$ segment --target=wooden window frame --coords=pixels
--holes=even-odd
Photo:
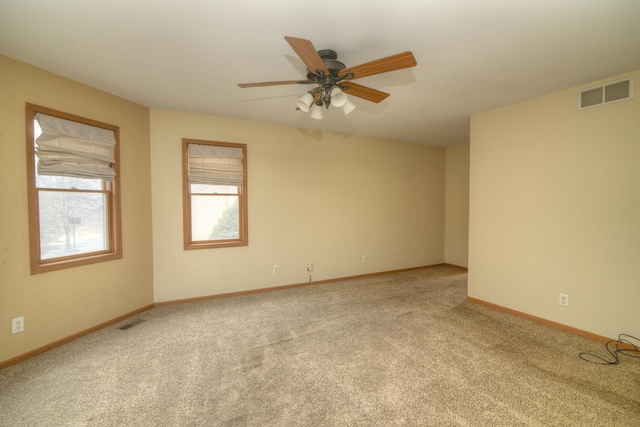
[[[183,192],[183,228],[184,250],[221,248],[228,247],[248,246],[248,219],[247,172],[247,145],[245,144],[182,138],[182,170]],[[188,178],[189,166],[189,152],[188,148],[189,144],[209,145],[227,147],[241,148],[243,153],[243,176],[242,185],[238,187],[239,236],[237,239],[211,240],[192,240],[192,231],[191,192]]]
[[[26,136],[27,158],[27,184],[29,227],[30,269],[32,275],[46,272],[59,270],[108,261],[122,258],[122,243],[119,156],[119,127],[45,107],[26,103]],[[116,176],[107,189],[103,182],[103,191],[95,191],[91,193],[106,193],[105,223],[106,227],[108,248],[104,250],[42,260],[41,256],[39,195],[40,191],[62,191],[74,192],[74,189],[40,189],[36,187],[35,146],[35,134],[34,123],[36,112],[80,123],[113,131],[116,143],[114,150],[114,156],[115,162],[113,166]],[[77,191],[79,193],[89,193],[91,192]]]

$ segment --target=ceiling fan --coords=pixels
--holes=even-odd
[[[330,49],[316,50],[311,41],[300,38],[285,36],[286,40],[307,67],[307,73],[306,80],[293,80],[249,83],[237,84],[242,88],[294,84],[317,84],[315,88],[309,91],[296,102],[297,108],[305,112],[311,110],[311,118],[322,119],[322,106],[328,109],[330,105],[337,107],[342,107],[345,115],[352,111],[356,107],[347,98],[346,93],[372,102],[378,103],[387,98],[390,94],[352,82],[355,79],[412,67],[418,65],[412,53],[408,51],[351,67],[347,67],[341,62],[337,60],[337,53]]]

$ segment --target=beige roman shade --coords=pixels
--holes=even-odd
[[[115,170],[110,166],[115,163],[114,150],[116,144],[115,133],[111,130],[97,127],[43,114],[37,112],[36,119],[43,133],[36,140],[37,171],[39,175],[48,175],[111,180],[115,178]]]
[[[188,143],[189,154],[188,169],[188,177],[189,183],[197,184],[236,186],[241,186],[243,182],[243,152],[242,148]]]

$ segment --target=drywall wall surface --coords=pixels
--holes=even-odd
[[[635,71],[471,117],[471,128],[469,296],[603,336],[614,337],[621,333],[638,334],[640,290],[640,265],[638,261],[640,233],[640,103],[637,86],[640,82],[640,71]],[[634,99],[579,111],[577,107],[578,91],[624,78],[634,76],[636,87]],[[559,293],[567,294],[569,303],[566,307],[559,304]]]
[[[0,362],[11,359],[153,303],[149,133],[149,110],[144,107],[0,55],[0,144],[2,151],[0,158]],[[25,103],[30,103],[115,125],[120,127],[120,157],[123,259],[34,275],[30,275],[26,169]],[[11,319],[25,317],[25,332],[11,335]]]
[[[468,143],[447,147],[446,152],[446,178],[445,201],[445,263],[468,268],[469,206],[469,159],[470,147]]]
[[[329,279],[434,264],[443,262],[445,153],[443,148],[368,138],[297,129],[208,116],[151,109],[151,140],[154,234],[154,284],[156,302],[168,301]],[[181,138],[187,138],[247,144],[249,245],[245,247],[206,249],[184,251],[183,246],[181,167]],[[309,275],[305,266],[311,261],[315,270]],[[273,265],[279,265],[280,274],[273,274]],[[365,255],[368,263],[361,263]]]

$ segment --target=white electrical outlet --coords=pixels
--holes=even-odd
[[[24,317],[20,317],[12,319],[12,334],[14,334],[19,333],[24,331]]]
[[[313,270],[313,265],[312,263],[308,263],[307,266],[307,270],[308,272],[312,272]]]
[[[279,267],[278,265],[274,265],[273,268],[273,274],[279,274]]]
[[[459,257],[461,256],[461,251],[459,250],[456,251],[456,256]]]
[[[368,257],[367,256],[363,256],[362,259],[362,264],[367,264],[368,260]]]
[[[566,294],[559,294],[559,304],[562,306],[568,306],[569,301],[568,300],[568,295]]]

